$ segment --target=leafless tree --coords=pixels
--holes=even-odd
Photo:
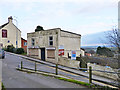
[[[113,29],[113,30],[107,33],[107,37],[111,45],[112,44],[114,46],[118,49],[118,53],[120,53],[120,34],[118,29]]]

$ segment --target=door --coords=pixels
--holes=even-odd
[[[45,62],[45,48],[41,48],[41,60],[44,60]]]

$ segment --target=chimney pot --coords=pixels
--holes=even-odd
[[[12,22],[13,19],[11,15],[9,18],[8,16],[8,22]]]

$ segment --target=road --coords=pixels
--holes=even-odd
[[[6,89],[7,88],[86,88],[86,87],[76,84],[75,84],[68,82],[56,79],[57,78],[53,78],[48,76],[44,76],[39,74],[31,74],[23,72],[16,70],[16,68],[21,61],[25,61],[25,59],[19,57],[14,55],[10,55],[9,53],[6,53],[6,58],[2,60],[2,81]]]

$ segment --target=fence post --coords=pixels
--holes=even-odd
[[[35,73],[37,70],[37,66],[35,61]]]
[[[92,68],[93,67],[89,66],[89,82],[91,85],[92,81]]]
[[[23,62],[21,60],[21,71],[23,68]]]
[[[58,75],[58,64],[56,64],[56,75]]]

